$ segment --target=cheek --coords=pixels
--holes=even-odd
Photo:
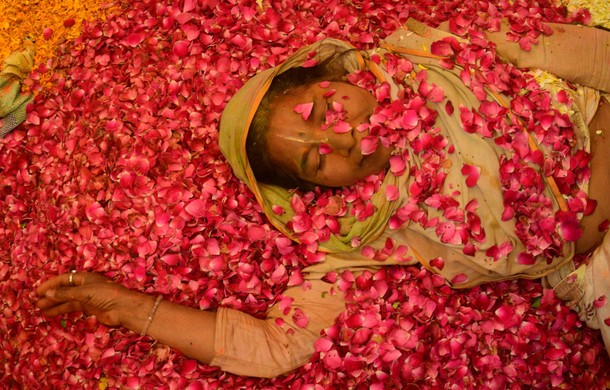
[[[286,142],[279,142],[274,139],[270,139],[268,145],[270,156],[270,161],[277,165],[278,169],[286,171],[294,172],[294,165],[293,158],[295,154],[295,149],[293,146],[291,149],[290,145],[286,145]]]
[[[336,159],[329,159],[326,163],[325,171],[325,176],[329,178],[333,179],[337,181],[351,181],[355,178],[358,179],[363,169],[356,164],[355,164],[343,158],[338,158]]]

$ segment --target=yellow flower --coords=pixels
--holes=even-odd
[[[591,25],[602,26],[606,28],[610,28],[610,8],[608,5],[608,0],[561,0],[561,3],[569,9],[572,12],[576,11],[582,8],[587,9],[590,11],[592,19]]]

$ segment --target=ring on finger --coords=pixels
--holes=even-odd
[[[73,287],[74,286],[75,286],[73,277],[76,272],[76,270],[71,270],[69,274],[69,285]]]

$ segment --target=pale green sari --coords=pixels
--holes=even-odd
[[[26,78],[33,66],[34,52],[33,46],[28,46],[25,50],[13,53],[6,58],[3,69],[0,73],[0,137],[3,137],[25,120],[26,116],[26,106],[33,100],[33,94],[24,94],[21,90],[22,86],[21,81]]]

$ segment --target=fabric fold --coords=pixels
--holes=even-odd
[[[34,96],[32,93],[22,93],[22,82],[30,73],[34,65],[35,48],[31,44],[26,46],[24,50],[14,52],[5,59],[2,71],[0,73],[0,137],[3,137],[10,132],[25,120],[27,116],[26,109],[27,105],[33,100]]]

